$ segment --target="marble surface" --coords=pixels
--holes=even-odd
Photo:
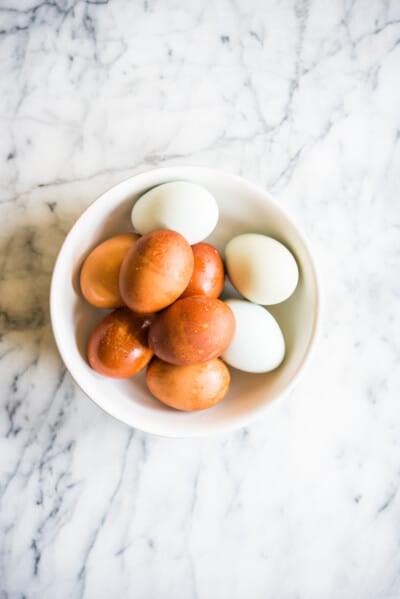
[[[113,0],[0,0],[0,504],[0,599],[109,599],[114,597],[208,599],[398,599],[400,595],[400,177],[400,3],[396,0],[293,0],[263,2],[259,0],[144,1]],[[154,166],[172,164],[215,166],[245,176],[272,191],[308,232],[320,264],[325,304],[321,340],[315,359],[296,390],[261,422],[226,437],[193,441],[165,440],[134,431],[106,416],[76,388],[60,361],[50,330],[48,307],[49,280],[57,251],[74,219],[100,192],[128,175]]]

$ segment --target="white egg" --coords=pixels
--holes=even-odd
[[[282,302],[292,295],[298,285],[299,273],[297,263],[290,251],[280,242],[268,236],[252,233],[240,235],[230,240],[226,246],[225,251],[226,264],[229,277],[235,288],[246,298],[258,304],[271,305]]]
[[[278,367],[284,359],[285,353],[285,340],[279,325],[273,316],[262,306],[244,300],[230,299],[225,302],[232,309],[236,323],[236,328],[232,342],[222,357],[225,362],[235,368],[247,372],[258,373],[268,372]]]
[[[160,185],[143,194],[132,208],[131,219],[133,226],[138,233],[143,234],[162,228],[171,229],[182,234],[191,245],[204,240],[214,229],[218,220],[219,212],[216,200],[208,190],[198,184],[182,181],[176,181]]]

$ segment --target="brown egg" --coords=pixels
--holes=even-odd
[[[93,305],[100,308],[115,308],[124,305],[119,289],[119,273],[122,262],[127,253],[135,243],[140,236],[128,233],[114,236],[95,247],[86,259],[82,267],[80,275],[80,287],[83,295],[88,302]]]
[[[214,359],[203,363],[184,366],[178,366],[167,363],[155,358],[147,368],[146,378],[147,386],[152,394],[159,400],[165,404],[176,409],[187,411],[205,409],[215,405],[224,398],[229,388],[230,380],[230,374],[226,365],[220,359]]]
[[[119,378],[125,378],[132,377],[148,364],[153,354],[148,345],[148,330],[150,319],[141,317],[135,314],[127,308],[123,307],[116,310],[100,321],[91,334],[88,345],[88,360],[92,368],[97,372],[108,377]]]
[[[156,316],[150,328],[149,339],[150,347],[159,358],[167,362],[178,365],[187,365],[210,360],[222,354],[228,347],[233,337],[235,329],[235,321],[233,313],[227,304],[217,299],[200,296],[191,296],[177,301],[161,313]]]
[[[207,297],[217,298],[221,294],[224,284],[224,267],[222,259],[217,249],[213,246],[203,242],[192,245],[194,260],[194,267],[192,276],[188,286],[183,293],[181,297],[186,297],[196,295],[203,295]]]
[[[125,304],[135,312],[143,314],[159,311],[174,302],[182,293],[188,284],[193,271],[193,253],[190,246],[183,236],[172,230],[163,229],[151,232],[141,237],[128,253],[123,262],[120,273],[120,291]]]

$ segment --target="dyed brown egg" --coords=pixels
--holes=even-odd
[[[129,233],[114,236],[95,247],[85,260],[80,273],[80,287],[83,295],[88,302],[94,306],[101,308],[115,308],[124,305],[119,289],[119,273],[122,262],[127,253],[136,242],[139,237],[138,235]]]
[[[224,398],[229,388],[230,382],[230,374],[226,365],[219,358],[198,364],[179,366],[167,363],[155,358],[148,367],[146,375],[146,383],[151,393],[159,400],[165,404],[176,409],[185,411],[200,410],[214,406]]]
[[[235,329],[235,320],[232,311],[227,304],[217,299],[200,296],[191,296],[177,301],[161,313],[156,316],[150,328],[149,343],[156,356],[167,362],[178,365],[187,365],[210,360],[221,355],[228,347],[233,337]]]
[[[217,298],[221,294],[224,284],[224,267],[222,259],[217,249],[208,243],[200,242],[192,246],[194,261],[193,273],[189,284],[181,296],[186,297],[196,295],[203,295],[207,297]]]
[[[126,305],[136,312],[143,314],[159,311],[174,302],[182,293],[189,283],[193,270],[194,257],[191,247],[182,235],[172,230],[163,229],[152,232],[142,236],[135,244],[126,256],[121,267],[119,280],[121,295]]]
[[[124,307],[114,311],[97,324],[90,337],[87,350],[89,365],[97,372],[105,376],[116,378],[125,378],[132,377],[148,364],[153,354],[148,345],[148,328],[151,320],[134,314],[128,308]]]

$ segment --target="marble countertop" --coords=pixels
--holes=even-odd
[[[291,0],[267,3],[260,0],[142,1],[114,0],[0,0],[0,434],[0,599],[104,599],[127,597],[137,599],[398,599],[400,595],[400,72],[400,4],[395,0]],[[321,339],[314,361],[293,393],[257,424],[229,436],[202,440],[165,440],[134,431],[105,415],[75,387],[58,356],[49,325],[48,288],[55,257],[72,222],[101,191],[131,174],[156,166],[176,164],[209,165],[245,176],[274,193],[308,233],[320,264],[325,304]]]

